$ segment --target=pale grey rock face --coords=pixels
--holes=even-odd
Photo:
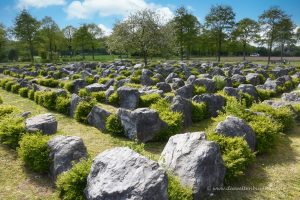
[[[179,88],[175,91],[175,94],[187,99],[189,99],[193,97],[193,92],[194,86],[190,84],[188,84]]]
[[[162,82],[160,82],[156,84],[156,87],[160,90],[161,90],[166,93],[169,92],[173,91],[172,90],[171,87],[168,83]]]
[[[105,85],[104,84],[94,83],[89,85],[88,85],[85,87],[87,91],[92,92],[105,91],[107,89]]]
[[[255,149],[256,141],[256,137],[254,132],[252,128],[243,120],[239,118],[232,116],[227,116],[226,119],[218,124],[215,130],[216,133],[231,137],[236,137],[236,136],[244,138],[248,144],[251,150],[254,151]]]
[[[194,85],[203,86],[205,87],[207,92],[215,92],[216,90],[216,88],[215,81],[211,79],[207,78],[199,78],[194,81]]]
[[[121,86],[117,91],[119,97],[119,101],[120,107],[133,110],[134,109],[138,107],[139,99],[139,93],[138,89],[128,87],[124,86]]]
[[[54,134],[57,130],[57,122],[54,115],[53,115],[49,113],[45,113],[47,114],[42,114],[29,118],[26,119],[25,123],[25,127],[26,131],[31,132],[35,132],[40,131],[44,134]]]
[[[89,200],[98,200],[102,199],[109,200],[167,200],[168,198],[167,192],[168,184],[166,172],[155,162],[141,155],[126,147],[118,147],[113,149],[105,151],[97,156],[93,161],[90,174],[87,179],[87,185],[85,189],[85,197]]]
[[[75,111],[77,106],[81,100],[81,99],[78,95],[74,93],[74,95],[73,93],[71,97],[70,108],[70,117],[74,117]]]
[[[214,117],[218,115],[218,111],[221,111],[225,105],[225,98],[222,96],[214,94],[201,94],[203,95],[198,95],[194,96],[192,100],[199,103],[203,102],[206,103],[208,109],[208,113],[209,115]]]
[[[256,89],[253,85],[249,84],[240,84],[238,88],[241,92],[246,93],[250,95],[256,100],[258,100],[258,94]]]
[[[184,127],[188,127],[188,126],[192,125],[192,102],[187,99],[183,98],[180,96],[175,96],[172,101],[171,108],[172,112],[173,111],[182,113],[183,119],[183,125]]]
[[[154,139],[157,134],[162,130],[168,126],[159,118],[159,114],[154,110],[147,108],[139,108],[133,111],[132,111],[124,109],[118,109],[118,113],[117,114],[120,120],[125,132],[125,136],[131,139],[135,139],[141,142],[146,142]]]
[[[53,181],[55,181],[58,175],[62,173],[63,172],[68,171],[72,167],[74,163],[76,163],[80,161],[80,159],[84,159],[87,158],[87,151],[82,139],[80,137],[74,136],[57,136],[48,141],[48,146],[50,150],[50,152],[49,156],[51,161],[50,170],[50,174]]]
[[[111,113],[97,106],[94,106],[91,111],[87,117],[87,120],[89,124],[93,126],[102,131],[105,131],[105,125],[107,117],[111,114]]]
[[[205,197],[209,192],[209,188],[215,187],[219,187],[223,186],[223,182],[225,174],[225,167],[221,155],[219,147],[215,142],[205,140],[205,134],[202,132],[195,132],[193,133],[178,134],[169,138],[169,140],[164,149],[159,160],[160,164],[175,175],[179,177],[180,182],[185,186],[192,188],[194,199],[201,199]]]

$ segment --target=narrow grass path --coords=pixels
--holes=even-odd
[[[244,189],[250,189],[254,187],[258,190],[230,190],[221,192],[216,196],[210,199],[226,199],[230,200],[235,199],[300,199],[300,122],[298,122],[288,134],[282,136],[275,150],[271,153],[262,156],[258,156],[255,163],[250,166],[245,176],[240,177],[234,184],[230,185],[231,189],[234,187],[244,187]],[[58,199],[56,192],[48,177],[33,173],[22,166],[22,164],[18,158],[16,152],[0,144],[0,199],[29,199]],[[95,128],[77,122],[73,119],[57,113],[53,112],[58,120],[58,134],[80,136],[83,140],[89,152],[92,157],[105,150],[121,144],[129,144],[133,143],[123,138],[114,138],[107,134],[101,132]],[[15,105],[24,111],[31,111],[33,115],[49,112],[48,110],[36,104],[30,100],[0,89],[0,94],[5,104]],[[145,146],[146,151],[155,159],[157,159],[165,143],[150,143]],[[206,120],[202,122],[194,125],[185,131],[198,131],[203,130],[211,124],[211,120]]]

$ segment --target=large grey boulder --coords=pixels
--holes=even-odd
[[[168,198],[167,190],[168,186],[168,182],[166,172],[155,162],[141,155],[126,147],[118,147],[113,149],[105,151],[97,156],[93,161],[90,173],[87,179],[87,185],[84,192],[87,200],[137,200],[167,200]]]
[[[63,172],[68,171],[72,167],[74,163],[76,163],[80,161],[80,159],[84,159],[87,158],[87,151],[82,139],[80,137],[74,136],[57,136],[48,141],[48,146],[50,150],[50,152],[49,157],[51,161],[50,170],[50,174],[53,181],[55,181],[58,175],[62,173]]]
[[[92,92],[105,91],[107,89],[105,85],[104,84],[94,83],[92,84],[91,84],[85,87],[87,91]]]
[[[173,73],[171,73],[166,77],[165,82],[167,83],[171,83],[174,78],[178,78],[178,75],[177,74],[172,72]]]
[[[172,101],[171,108],[172,111],[178,112],[182,113],[183,117],[183,125],[184,127],[188,127],[188,126],[192,125],[192,105],[191,101],[180,96],[175,96]]]
[[[82,79],[77,79],[73,81],[74,89],[74,93],[78,93],[78,92],[80,89],[85,87],[86,85],[86,81]]]
[[[258,99],[258,94],[256,89],[253,85],[249,84],[240,84],[238,88],[241,92],[246,93],[252,96],[254,99],[255,100],[257,101]]]
[[[283,93],[281,97],[282,101],[289,102],[300,102],[300,93],[298,92],[292,92],[288,93]]]
[[[248,73],[246,76],[246,78],[247,82],[253,85],[257,85],[260,84],[260,78],[259,74],[255,73]]]
[[[74,117],[75,111],[77,106],[81,100],[81,99],[77,94],[73,93],[71,97],[70,108],[70,117]]]
[[[242,137],[246,140],[246,141],[253,152],[255,149],[256,141],[256,137],[254,132],[252,128],[243,120],[239,118],[232,116],[227,116],[226,119],[218,124],[215,130],[216,133],[231,137],[237,137],[235,136]]]
[[[175,90],[183,86],[184,86],[185,83],[184,82],[181,78],[174,78],[173,77],[171,86],[173,90]]]
[[[160,91],[161,89],[164,93],[171,92],[172,91],[171,87],[168,83],[162,82],[160,82],[156,84],[156,86]]]
[[[240,99],[240,97],[239,90],[237,88],[229,87],[224,87],[224,89],[223,90],[226,95],[232,96],[236,98],[236,99]]]
[[[102,131],[104,131],[106,130],[105,126],[106,120],[109,115],[111,115],[111,113],[97,106],[94,106],[91,111],[87,117],[87,120],[89,124],[93,126]]]
[[[155,138],[159,132],[168,126],[159,118],[159,114],[154,110],[147,108],[139,108],[133,111],[128,110],[120,108],[117,113],[125,132],[125,136],[131,139],[135,139],[141,142],[146,142],[155,139]]]
[[[50,113],[45,113],[47,114],[42,114],[29,118],[26,119],[25,123],[25,127],[26,131],[31,132],[41,131],[42,133],[47,134],[52,134],[56,133],[57,129],[57,122],[55,118],[55,116]]]
[[[234,74],[231,78],[232,81],[239,84],[242,84],[246,82],[246,77],[239,74]]]
[[[218,187],[222,187],[225,174],[225,167],[222,159],[220,150],[218,145],[214,142],[205,140],[205,134],[202,132],[196,132],[192,133],[178,134],[169,138],[169,140],[164,149],[158,162],[169,171],[175,174],[174,175],[178,176],[181,183],[185,186],[192,188],[193,194],[194,199],[201,199],[205,197],[209,192],[209,188]]]
[[[223,96],[214,94],[204,94],[202,95],[198,95],[194,96],[192,100],[198,103],[204,102],[205,103],[206,103],[208,109],[208,113],[209,115],[214,117],[218,115],[218,111],[221,111],[225,105],[225,99]]]
[[[187,98],[188,99],[193,97],[193,92],[194,86],[190,84],[188,84],[179,88],[175,91],[175,95],[178,95],[184,98]]]
[[[207,78],[199,78],[195,80],[194,83],[194,84],[199,86],[203,86],[205,87],[207,92],[215,92],[216,90],[216,88],[215,81],[211,79]]]
[[[118,88],[117,92],[119,97],[119,101],[120,107],[133,110],[134,109],[138,107],[139,99],[140,94],[139,93],[138,89],[128,87],[124,86],[123,86],[119,88]]]

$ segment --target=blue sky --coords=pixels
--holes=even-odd
[[[97,24],[108,32],[112,27],[116,20],[122,20],[128,13],[138,9],[149,8],[153,8],[162,13],[167,18],[171,17],[176,9],[177,8],[182,5],[188,8],[200,21],[202,23],[211,6],[218,4],[223,4],[232,6],[236,14],[236,21],[245,17],[249,17],[256,20],[260,14],[271,6],[279,6],[290,15],[298,27],[300,24],[300,0],[216,0],[159,0],[78,0],[77,1],[71,0],[0,0],[0,22],[8,27],[12,26],[14,18],[17,15],[21,8],[27,8],[33,16],[40,20],[45,16],[51,16],[58,24],[62,28],[68,25],[78,26],[83,23],[90,23],[92,22]]]

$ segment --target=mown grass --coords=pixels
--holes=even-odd
[[[300,122],[298,122],[292,130],[286,135],[282,135],[278,144],[272,153],[258,156],[255,163],[250,166],[245,175],[237,179],[235,183],[230,185],[230,187],[246,187],[250,188],[254,187],[262,190],[231,190],[220,192],[209,199],[297,199],[300,195]],[[17,157],[16,152],[9,149],[0,144],[0,199],[58,199],[57,195],[47,176],[42,176],[25,169]],[[105,150],[116,146],[133,144],[124,138],[115,138],[92,127],[79,123],[72,119],[58,113],[54,113],[58,121],[58,134],[69,135],[76,135],[82,137],[89,152],[92,157]],[[0,95],[3,99],[5,104],[10,104],[15,105],[25,111],[31,111],[33,115],[50,112],[44,108],[25,98],[20,97],[17,95],[0,90]],[[154,159],[158,159],[165,143],[148,143],[145,146],[146,153]],[[204,120],[183,131],[202,131],[211,124],[211,120]]]

